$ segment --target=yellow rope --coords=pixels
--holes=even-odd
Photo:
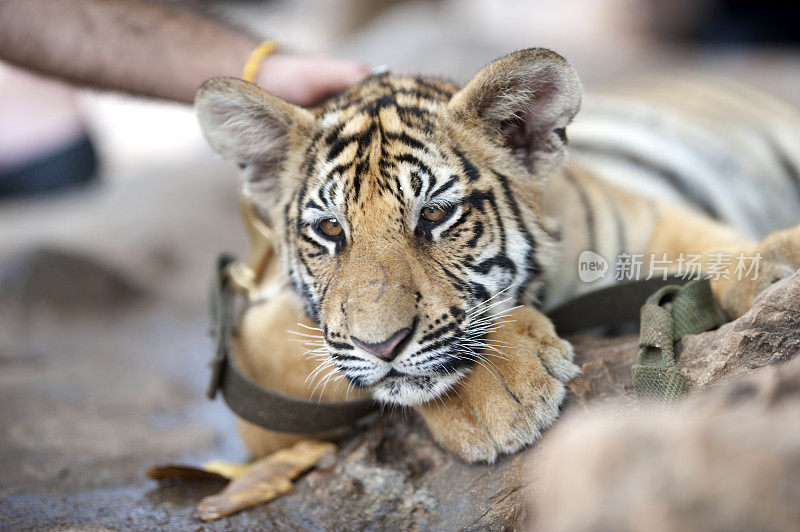
[[[275,42],[271,40],[265,40],[257,47],[252,52],[243,70],[242,79],[255,84],[255,78],[261,63],[266,56],[272,53],[276,50],[277,46]]]

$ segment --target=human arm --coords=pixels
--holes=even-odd
[[[239,76],[250,53],[259,43],[259,39],[197,15],[141,0],[0,0],[0,58],[19,66],[81,85],[191,103],[197,88],[205,79],[217,76]],[[307,105],[330,93],[344,88],[366,75],[366,68],[359,63],[328,58],[275,53],[263,59],[256,82],[265,89],[293,103]]]

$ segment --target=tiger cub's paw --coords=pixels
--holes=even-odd
[[[740,279],[732,273],[729,279],[712,280],[712,289],[719,303],[728,316],[732,318],[739,317],[748,311],[759,294],[765,289],[776,282],[793,274],[800,266],[800,225],[793,228],[772,233],[762,241],[751,255],[759,254],[761,258],[759,264],[757,275],[750,275]]]
[[[488,336],[501,353],[490,351],[477,363],[470,374],[441,400],[435,400],[415,408],[423,417],[434,439],[464,460],[470,462],[486,461],[493,462],[500,454],[516,452],[537,439],[543,429],[552,424],[558,415],[560,406],[566,394],[566,384],[581,371],[572,363],[573,351],[569,343],[557,337],[550,320],[530,307],[513,310],[512,321]]]

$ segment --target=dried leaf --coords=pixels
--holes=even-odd
[[[146,473],[148,477],[159,481],[164,480],[199,481],[212,480],[227,480],[229,477],[220,474],[214,471],[190,466],[174,465],[164,465],[150,468]]]
[[[202,468],[203,470],[217,474],[228,479],[233,479],[239,476],[249,469],[252,464],[246,463],[241,463],[222,460],[214,460],[203,463]]]
[[[335,444],[308,440],[301,440],[291,447],[280,450],[251,464],[244,473],[234,478],[222,492],[205,498],[197,507],[201,520],[210,521],[272,499],[291,490],[292,486],[291,480],[312,466],[327,453],[335,450]]]

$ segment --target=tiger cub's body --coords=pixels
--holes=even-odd
[[[616,258],[626,254],[645,253],[646,244],[636,236],[648,238],[655,225],[646,213],[631,208],[625,193],[636,196],[634,203],[644,205],[641,200],[674,205],[721,222],[748,238],[759,240],[771,232],[800,223],[800,111],[790,105],[764,93],[726,80],[684,78],[649,82],[617,89],[613,92],[586,95],[580,112],[568,129],[571,167],[554,179],[550,187],[554,216],[562,218],[560,225],[570,234],[564,239],[572,244],[562,249],[560,263],[573,266],[565,276],[553,280],[546,304],[550,307],[582,291],[595,289],[605,283],[581,283],[577,274],[578,256],[584,250],[592,250],[608,260],[612,269]],[[680,250],[685,256],[701,251],[690,247]],[[606,275],[606,282],[615,281],[613,270]]]
[[[618,255],[653,254],[673,262],[683,253],[698,254],[704,262],[712,252],[762,254],[759,278],[737,281],[731,274],[713,282],[714,294],[730,317],[743,314],[763,287],[800,267],[800,232],[797,228],[774,234],[758,245],[755,240],[779,224],[784,227],[800,221],[800,120],[795,110],[742,88],[677,82],[637,90],[625,96],[599,96],[566,128],[580,107],[581,87],[572,69],[559,55],[541,49],[516,52],[489,65],[462,89],[443,81],[374,76],[317,109],[301,110],[238,80],[210,80],[198,93],[197,105],[201,123],[212,147],[246,166],[247,190],[280,235],[279,256],[264,287],[265,300],[245,312],[236,345],[239,362],[260,384],[296,396],[334,400],[366,393],[383,402],[410,405],[423,416],[434,438],[466,460],[490,460],[532,442],[556,417],[568,382],[577,372],[569,344],[558,338],[541,310],[597,285],[579,280],[578,262],[582,252],[592,251],[613,262]],[[258,455],[287,444],[294,436],[276,434],[241,422],[241,433],[251,453]],[[299,322],[318,331],[314,358],[286,332]],[[315,389],[314,376],[327,377],[333,381]],[[565,160],[568,134],[573,147],[570,161]]]

